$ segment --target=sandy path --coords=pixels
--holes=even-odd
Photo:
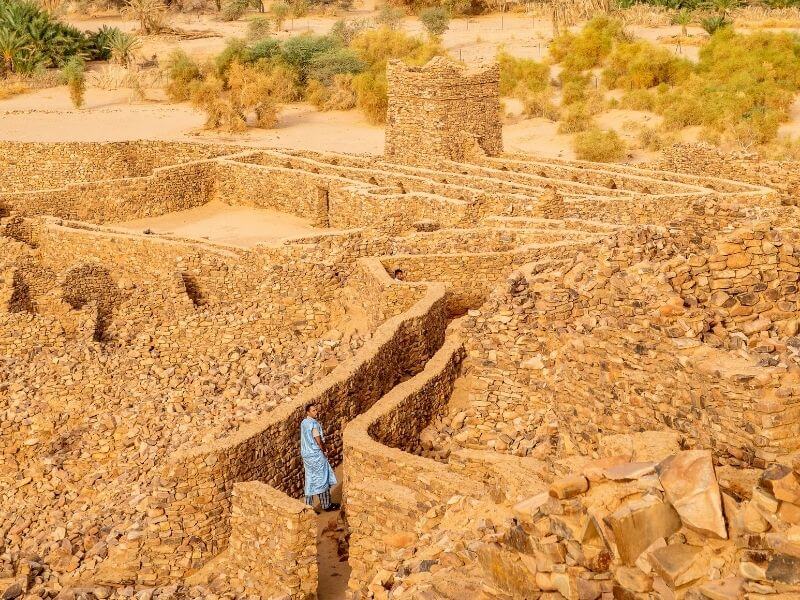
[[[170,213],[160,216],[112,224],[117,228],[141,232],[148,229],[155,233],[168,234],[195,239],[201,239],[241,247],[252,247],[259,243],[274,244],[283,238],[314,233],[321,231],[310,226],[308,220],[277,211],[237,206],[229,206],[217,200],[196,208]]]

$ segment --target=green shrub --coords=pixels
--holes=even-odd
[[[718,14],[703,18],[700,21],[701,26],[708,34],[712,35],[718,31],[731,25],[731,22],[723,15]]]
[[[267,17],[259,16],[254,18],[248,23],[247,36],[247,40],[251,42],[258,42],[268,38],[271,28],[270,21]]]
[[[598,162],[610,162],[622,160],[626,155],[626,147],[624,142],[615,131],[604,131],[595,128],[578,134],[573,141],[573,146],[577,159]]]
[[[88,58],[92,56],[95,44],[89,37],[75,28],[60,21],[34,3],[26,0],[0,0],[0,76],[6,72],[14,72],[26,74],[32,73],[41,68],[63,66],[72,57]]]
[[[561,114],[561,119],[558,130],[561,133],[576,133],[588,130],[593,125],[592,112],[587,102],[578,102],[564,108]]]
[[[619,88],[627,90],[638,89],[647,89],[663,83],[674,85],[685,79],[691,68],[691,64],[686,60],[677,58],[668,50],[662,47],[658,47],[644,40],[639,40],[632,42],[623,42],[616,45],[606,60],[603,76],[604,83],[612,88]]]
[[[353,75],[359,73],[364,70],[365,64],[360,60],[355,52],[348,48],[334,48],[313,57],[309,66],[309,76],[327,85],[331,84],[336,75],[349,74]]]
[[[110,58],[117,63],[125,66],[129,66],[133,59],[135,51],[141,47],[142,43],[138,36],[117,29],[109,35]]]
[[[182,101],[189,100],[191,93],[191,87],[193,83],[201,78],[201,74],[199,65],[183,51],[176,49],[169,56],[166,64],[166,68],[168,80],[166,87],[167,96],[174,101]]]
[[[672,128],[699,125],[706,127],[708,135],[718,135],[726,131],[735,137],[761,143],[768,141],[776,135],[779,123],[787,119],[790,107],[800,87],[800,36],[786,33],[759,33],[740,35],[728,27],[715,33],[708,44],[701,49],[699,61],[694,72],[677,86],[661,91],[655,95],[654,109],[664,116],[665,126]]]
[[[543,90],[549,85],[550,75],[548,66],[531,59],[513,57],[505,52],[499,52],[498,61],[500,69],[500,94],[505,96],[512,95],[516,90],[523,89],[532,92],[537,92]]]
[[[419,18],[429,35],[433,38],[439,38],[443,33],[449,29],[450,15],[447,9],[438,5],[437,7],[430,7],[423,10],[419,13]]]
[[[257,42],[249,47],[248,57],[250,61],[268,60],[280,55],[280,42],[273,38],[266,38]]]
[[[616,42],[629,40],[620,22],[607,16],[598,16],[589,21],[579,33],[566,32],[553,40],[550,45],[550,54],[556,62],[561,63],[564,68],[571,71],[583,71],[599,66],[612,49]]]
[[[62,73],[69,90],[71,101],[76,108],[80,108],[83,106],[86,87],[85,76],[85,62],[81,57],[73,56],[66,63],[63,68]]]
[[[338,42],[334,37],[308,34],[288,38],[281,44],[280,55],[281,61],[297,71],[301,82],[305,83],[309,76],[315,58],[340,47]]]
[[[213,60],[213,64],[217,75],[224,76],[233,62],[245,63],[250,61],[250,49],[244,40],[239,38],[229,38],[223,50]]]

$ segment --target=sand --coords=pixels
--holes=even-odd
[[[282,238],[301,236],[317,233],[323,230],[311,227],[308,220],[278,211],[228,205],[216,200],[205,205],[187,210],[174,212],[159,216],[112,224],[115,228],[141,232],[147,230],[160,234],[168,234],[246,248],[261,244],[277,244]]]

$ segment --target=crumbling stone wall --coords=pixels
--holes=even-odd
[[[317,520],[313,509],[302,502],[288,497],[274,488],[257,481],[235,483],[232,494],[231,531],[228,553],[234,576],[245,583],[248,590],[256,594],[262,594],[265,590],[287,594],[292,598],[303,599],[317,596]]]
[[[463,161],[476,152],[492,156],[502,153],[502,132],[499,95],[499,66],[495,64],[471,73],[448,59],[436,56],[423,67],[410,67],[399,61],[390,61],[387,67],[388,99],[385,157],[402,162],[424,162],[437,159]]]

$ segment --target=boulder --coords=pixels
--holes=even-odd
[[[679,453],[662,461],[656,468],[668,501],[672,504],[686,526],[702,534],[727,539],[728,535],[722,510],[722,503],[719,486],[714,471],[711,452],[707,450],[687,450]]]
[[[707,570],[707,566],[704,561],[698,560],[703,548],[681,544],[670,544],[662,548],[658,548],[650,553],[649,558],[652,568],[672,589],[692,582],[703,576]]]
[[[633,565],[641,553],[647,549],[659,538],[666,538],[680,530],[681,526],[680,516],[672,506],[655,498],[631,501],[604,519],[612,530],[619,559],[626,565]]]

